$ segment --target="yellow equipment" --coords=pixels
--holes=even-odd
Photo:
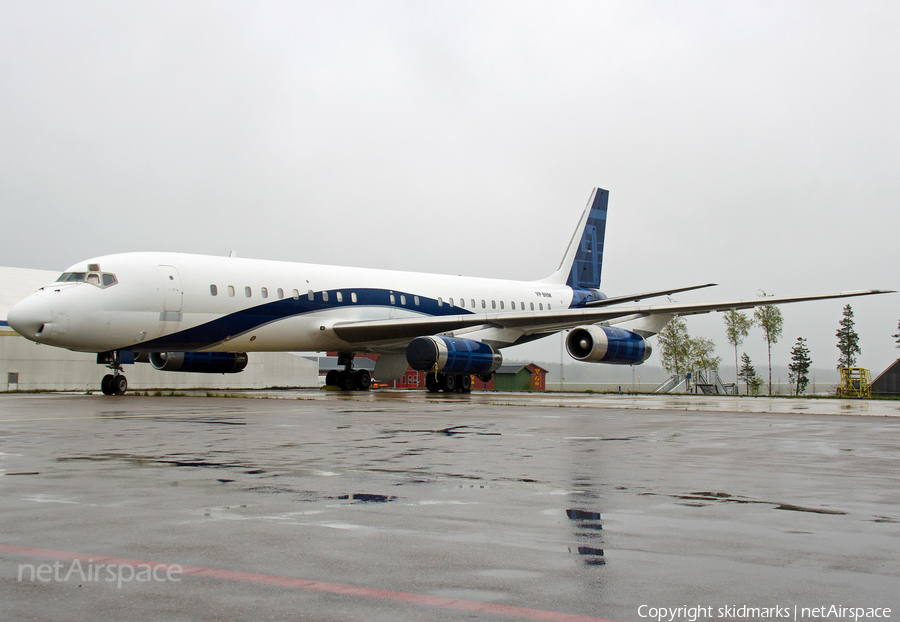
[[[854,398],[871,398],[870,381],[870,374],[868,369],[847,367],[840,370],[841,374],[840,396]]]

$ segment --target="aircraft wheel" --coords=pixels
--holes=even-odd
[[[349,391],[353,390],[354,386],[354,378],[352,372],[344,371],[339,372],[337,385],[341,390],[345,391]]]
[[[440,384],[438,379],[435,374],[431,373],[427,373],[425,377],[425,385],[428,392],[435,393],[440,391]]]
[[[441,378],[441,385],[443,390],[448,393],[456,391],[457,387],[457,377],[452,374],[443,374]]]
[[[108,374],[102,378],[101,383],[101,390],[104,395],[113,395],[114,391],[112,387],[112,383],[114,379],[114,375]]]
[[[327,372],[326,377],[325,384],[329,386],[338,386],[339,380],[339,370],[331,370]]]
[[[463,374],[458,376],[457,380],[458,390],[463,393],[471,393],[471,388],[472,380],[470,375],[466,374]]]
[[[118,395],[124,395],[127,390],[127,380],[125,376],[121,375],[116,375],[113,379],[110,384],[113,394]]]
[[[357,390],[368,391],[371,385],[371,375],[367,370],[363,369],[362,370],[358,370],[353,373],[353,385]]]

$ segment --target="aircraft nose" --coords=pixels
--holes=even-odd
[[[51,321],[52,317],[50,303],[43,297],[36,295],[31,295],[15,305],[9,310],[7,318],[9,325],[17,332],[28,339],[38,341],[45,325]]]

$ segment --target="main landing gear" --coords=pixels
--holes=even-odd
[[[435,373],[428,372],[425,377],[426,389],[432,393],[443,391],[448,393],[455,392],[467,393],[471,392],[472,377],[468,374],[457,374]]]
[[[103,353],[98,354],[97,363],[104,364],[114,372],[114,373],[105,375],[101,381],[101,390],[104,395],[124,395],[127,390],[127,379],[122,373],[123,369],[120,360],[120,356],[118,351]]]
[[[326,385],[336,387],[344,391],[349,391],[354,390],[365,391],[369,390],[371,383],[371,374],[365,369],[353,370],[353,361],[354,355],[351,353],[338,353],[338,364],[344,366],[344,371],[332,370],[327,373],[326,378]]]

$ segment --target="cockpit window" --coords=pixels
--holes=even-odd
[[[57,282],[64,282],[75,283],[86,282],[101,288],[106,288],[114,285],[118,282],[116,276],[111,273],[89,272],[65,272],[57,280]]]
[[[67,273],[63,273],[56,282],[83,282],[86,277],[86,273],[82,272],[69,272]]]

